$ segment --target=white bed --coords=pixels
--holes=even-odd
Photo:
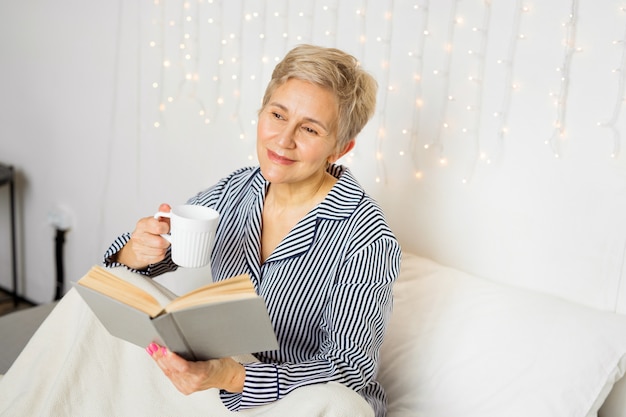
[[[594,309],[548,295],[492,282],[436,263],[427,259],[404,253],[401,275],[396,285],[394,313],[383,349],[379,377],[389,396],[388,417],[452,417],[456,416],[559,417],[626,417],[626,378],[622,378],[626,369],[626,316]],[[71,304],[81,300],[70,293],[51,314],[0,382],[0,416],[13,416],[25,411],[47,412],[35,403],[45,401],[58,412],[89,412],[93,415],[105,415],[113,410],[118,415],[149,415],[164,415],[169,406],[177,409],[180,415],[195,415],[202,407],[202,397],[178,397],[158,372],[152,373],[150,360],[144,352],[123,342],[114,340],[94,325],[87,330],[97,346],[80,354],[97,354],[102,349],[119,349],[126,363],[134,362],[138,369],[121,371],[106,364],[121,382],[121,387],[83,387],[92,383],[62,382],[54,390],[38,380],[49,378],[56,361],[62,363],[67,357],[51,359],[37,356],[42,348],[65,350],[65,345],[51,344],[57,333],[85,331],[88,311],[84,311],[64,328],[49,324]],[[41,309],[39,313],[19,312],[0,319],[0,354],[4,363],[13,362],[8,346],[14,338],[15,322],[27,320],[36,324],[46,312]],[[289,410],[303,405],[301,397],[287,397],[283,408]],[[283,411],[271,410],[257,415],[282,415]],[[77,384],[81,386],[80,395],[69,394]],[[154,398],[169,398],[166,403],[150,401]],[[142,387],[129,391],[130,381]],[[61,402],[48,397],[67,395]],[[101,397],[113,396],[115,402],[98,397],[98,389]],[[30,405],[27,400],[29,390],[33,391]],[[132,404],[126,409],[120,404]]]

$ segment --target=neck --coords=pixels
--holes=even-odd
[[[274,204],[284,207],[293,207],[305,205],[315,205],[322,201],[335,183],[336,179],[324,171],[319,177],[305,185],[301,184],[271,184],[266,197],[266,204],[268,199]]]

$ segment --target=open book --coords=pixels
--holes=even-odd
[[[134,274],[131,279],[124,279],[101,266],[95,266],[75,284],[75,288],[108,331],[113,335],[144,348],[153,341],[190,360],[202,360],[277,349],[278,345],[263,298],[257,295],[248,275],[241,275],[201,287],[179,297],[169,293],[149,278]]]

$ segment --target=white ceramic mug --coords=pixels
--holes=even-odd
[[[173,262],[182,267],[197,268],[209,265],[213,242],[219,218],[219,212],[207,207],[196,205],[180,205],[171,208],[171,212],[158,212],[153,216],[157,218],[164,217],[170,218],[170,233],[162,236],[171,243],[171,253]]]

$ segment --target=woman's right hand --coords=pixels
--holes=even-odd
[[[169,232],[169,218],[156,218],[151,216],[142,218],[136,223],[135,229],[132,233],[130,239],[126,244],[117,254],[117,261],[131,268],[138,270],[144,269],[151,264],[157,263],[164,259],[167,249],[170,244],[161,234],[165,234]],[[169,212],[172,208],[167,204],[161,204],[158,211]]]

